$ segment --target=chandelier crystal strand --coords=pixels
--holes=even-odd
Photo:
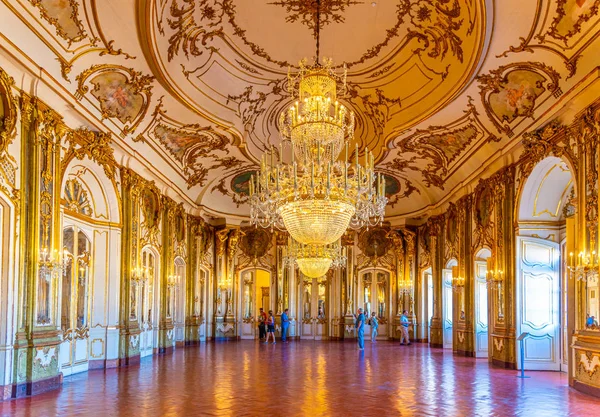
[[[365,149],[364,164],[359,163],[359,149],[356,145],[353,162],[349,160],[348,145],[354,134],[354,114],[337,101],[337,83],[341,83],[344,91],[346,74],[339,77],[331,70],[331,60],[324,60],[324,65],[307,66],[305,61],[300,62],[300,72],[295,78],[290,76],[289,88],[295,102],[281,115],[279,125],[284,141],[291,144],[291,157],[289,161],[283,161],[283,146],[277,154],[273,147],[263,155],[257,175],[252,177],[250,188],[251,223],[266,228],[287,229],[294,240],[303,244],[324,246],[337,242],[350,225],[355,228],[378,225],[382,222],[387,201],[383,177],[374,172],[374,155]]]

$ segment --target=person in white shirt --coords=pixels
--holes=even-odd
[[[400,322],[401,326],[400,325],[401,335],[400,344],[405,346],[405,342],[406,340],[406,345],[410,345],[411,344],[408,331],[409,321],[407,316],[407,312],[408,311],[404,310],[400,318]]]

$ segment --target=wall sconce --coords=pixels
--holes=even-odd
[[[403,279],[399,281],[399,292],[402,294],[409,294],[412,292],[413,286],[413,281],[409,279]]]
[[[131,272],[131,281],[134,286],[139,284],[141,283],[145,283],[148,279],[148,269],[149,268],[146,267],[142,268],[133,268]]]
[[[180,277],[179,275],[170,275],[168,278],[167,283],[167,287],[171,289],[175,288],[178,284]]]
[[[459,269],[457,266],[453,266],[452,269],[452,288],[456,290],[463,288],[464,288],[465,284],[465,278],[460,276],[459,273]]]
[[[487,259],[487,263],[486,282],[488,286],[494,283],[499,283],[503,282],[504,278],[503,271],[498,269],[494,269],[495,260],[491,257]]]
[[[39,266],[39,275],[49,282],[53,278],[58,278],[61,273],[66,276],[66,270],[71,260],[71,254],[64,248],[62,253],[60,253],[55,249],[51,254],[47,247],[43,247],[40,253]]]
[[[598,280],[599,272],[599,258],[595,251],[590,253],[580,252],[575,261],[573,251],[569,255],[570,261],[568,267],[571,279],[574,278],[579,281],[585,281],[589,282]]]

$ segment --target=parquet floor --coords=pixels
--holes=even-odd
[[[420,343],[405,347],[389,342],[367,343],[364,352],[357,352],[355,344],[347,342],[294,342],[287,344],[266,345],[248,341],[224,343],[213,343],[178,350],[172,355],[143,359],[140,366],[85,373],[66,378],[62,389],[34,397],[0,403],[0,414],[4,416],[187,416],[200,415],[279,416],[362,415],[496,416],[600,416],[600,400],[580,393],[568,387],[566,374],[546,372],[530,372],[531,379],[516,379],[516,372],[491,368],[486,361],[454,356],[448,350],[432,349]]]

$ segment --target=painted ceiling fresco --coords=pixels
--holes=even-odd
[[[0,0],[42,40],[52,58],[43,66],[124,142],[154,169],[165,176],[209,216],[247,218],[248,181],[265,147],[281,143],[276,123],[280,112],[288,106],[287,73],[295,71],[301,58],[313,58],[318,24],[321,57],[332,58],[338,69],[347,68],[347,94],[340,99],[356,113],[357,127],[354,142],[375,152],[377,170],[385,175],[389,218],[420,217],[481,168],[486,161],[519,138],[537,118],[559,103],[563,95],[583,80],[597,65],[600,0],[382,0],[376,1],[322,0],[320,20],[316,18],[316,2],[304,0],[104,0]]]

